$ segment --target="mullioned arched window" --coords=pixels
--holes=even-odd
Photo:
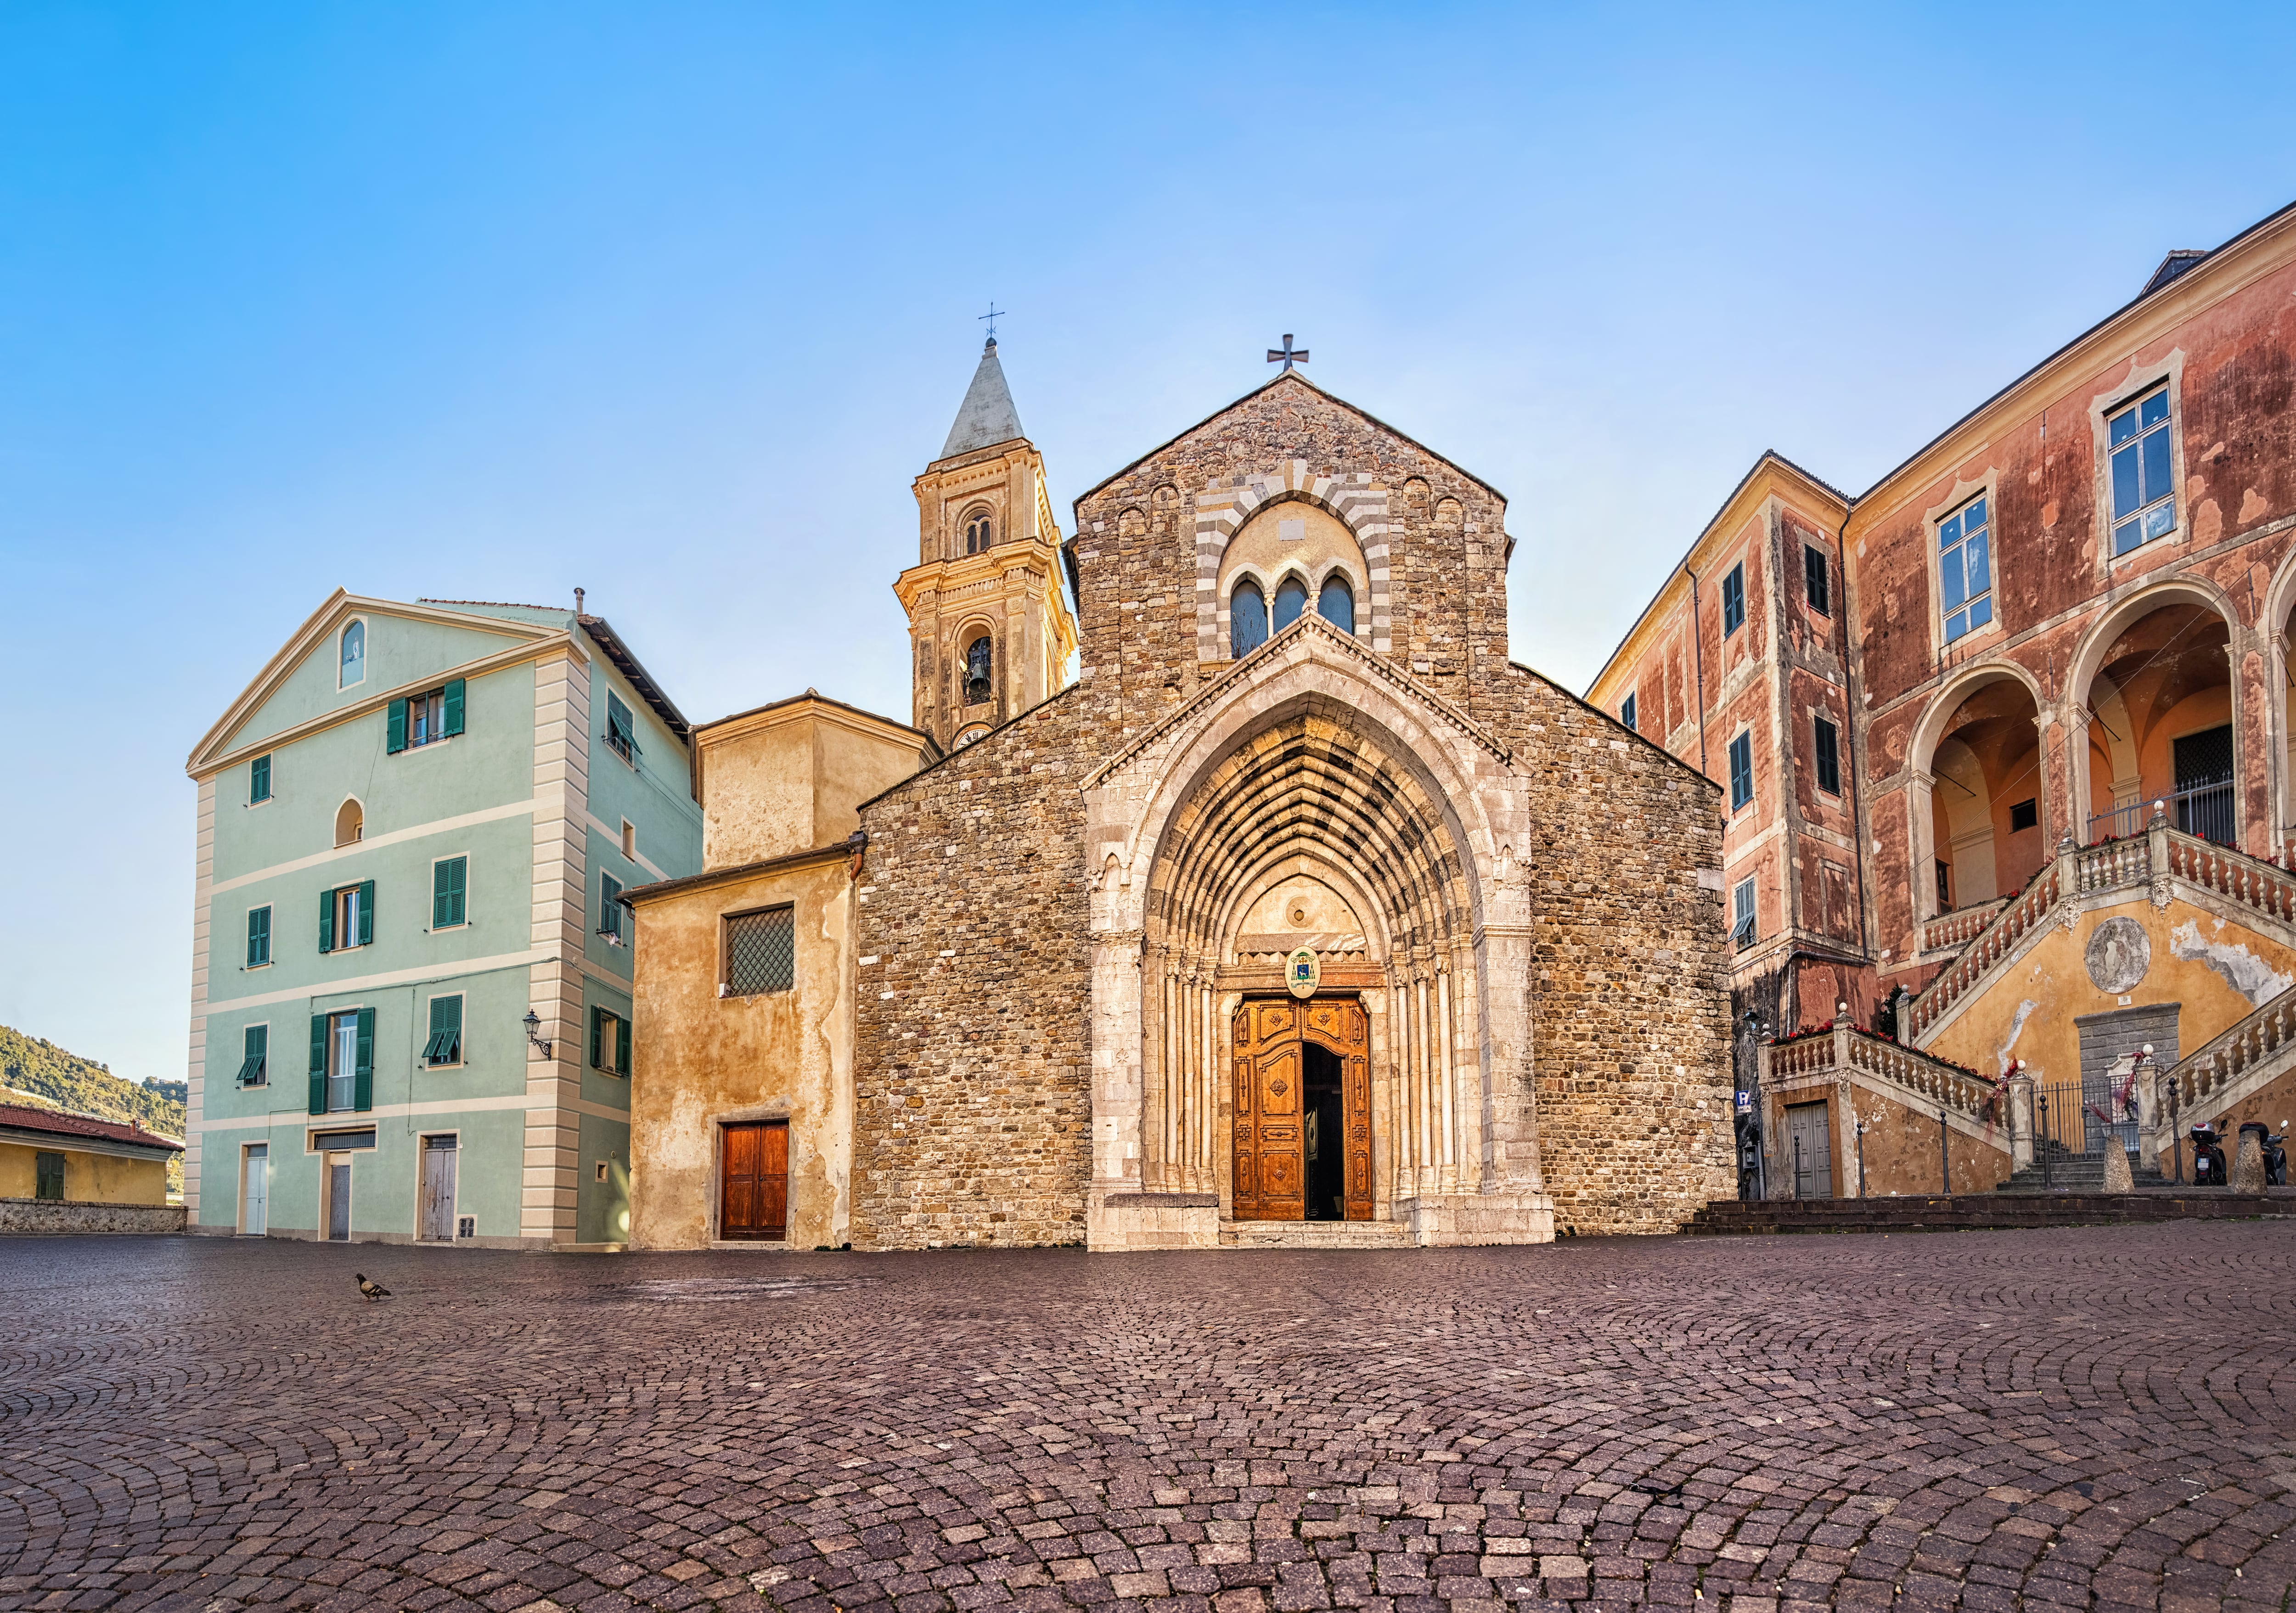
[[[1319,593],[1317,609],[1319,614],[1344,632],[1353,634],[1355,630],[1355,604],[1351,587],[1345,577],[1335,574],[1325,579]]]

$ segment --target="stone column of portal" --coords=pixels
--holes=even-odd
[[[1392,1198],[1398,1202],[1412,1198],[1410,1163],[1412,1153],[1410,1117],[1409,1034],[1406,990],[1407,981],[1403,964],[1390,964],[1395,974],[1389,988],[1394,1120]]]
[[[1463,1151],[1459,1146],[1458,1122],[1464,1108],[1456,1100],[1454,1051],[1456,1036],[1450,991],[1450,975],[1447,960],[1439,958],[1435,980],[1437,1043],[1441,1100],[1442,1174],[1441,1191],[1452,1194],[1461,1191],[1459,1163]]]
[[[1180,1039],[1184,1060],[1184,1134],[1182,1145],[1185,1166],[1181,1191],[1201,1191],[1203,1176],[1204,1120],[1203,1059],[1201,1031],[1201,986],[1193,959],[1185,969],[1181,983],[1179,1011],[1181,1020]]]
[[[1438,1073],[1443,1065],[1439,1045],[1443,1028],[1435,1019],[1435,976],[1430,962],[1419,965],[1419,1089],[1426,1121],[1419,1134],[1424,1141],[1419,1154],[1419,1190],[1423,1193],[1442,1193],[1442,1079]]]
[[[1152,1190],[1168,1191],[1172,1151],[1171,1031],[1171,970],[1168,958],[1160,952],[1154,955],[1155,1011],[1153,1016],[1154,1052],[1150,1066],[1154,1072],[1150,1134],[1153,1141],[1153,1158],[1144,1169],[1144,1185]]]
[[[1222,1078],[1217,1018],[1218,1005],[1213,968],[1208,963],[1202,965],[1200,995],[1200,1022],[1201,1029],[1203,1106],[1200,1128],[1201,1171],[1198,1191],[1217,1191],[1218,1159],[1220,1138],[1218,1119]]]
[[[1428,1168],[1432,1142],[1427,1080],[1429,1028],[1427,1021],[1424,965],[1414,962],[1407,987],[1410,1011],[1410,1052],[1409,1073],[1413,1109],[1413,1182],[1415,1193],[1423,1196],[1431,1190]]]

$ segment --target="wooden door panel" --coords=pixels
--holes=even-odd
[[[723,1126],[720,1236],[728,1239],[777,1239],[785,1235],[787,1222],[787,1124],[783,1122],[752,1122]]]
[[[788,1127],[785,1124],[769,1124],[761,1128],[758,1215],[758,1230],[773,1237],[785,1236],[787,1227],[788,1165]]]

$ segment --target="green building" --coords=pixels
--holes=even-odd
[[[605,620],[573,610],[453,601],[387,602],[336,593],[291,639],[200,743],[186,766],[200,791],[184,1187],[193,1232],[562,1249],[618,1248],[627,1239],[632,923],[623,888],[700,871],[701,838],[686,723]]]

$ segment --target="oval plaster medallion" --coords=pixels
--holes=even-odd
[[[2087,946],[2085,960],[2088,976],[2098,990],[2117,995],[2130,991],[2146,977],[2152,957],[2149,938],[2141,925],[2128,917],[2114,917],[2104,921],[2094,931]]]

